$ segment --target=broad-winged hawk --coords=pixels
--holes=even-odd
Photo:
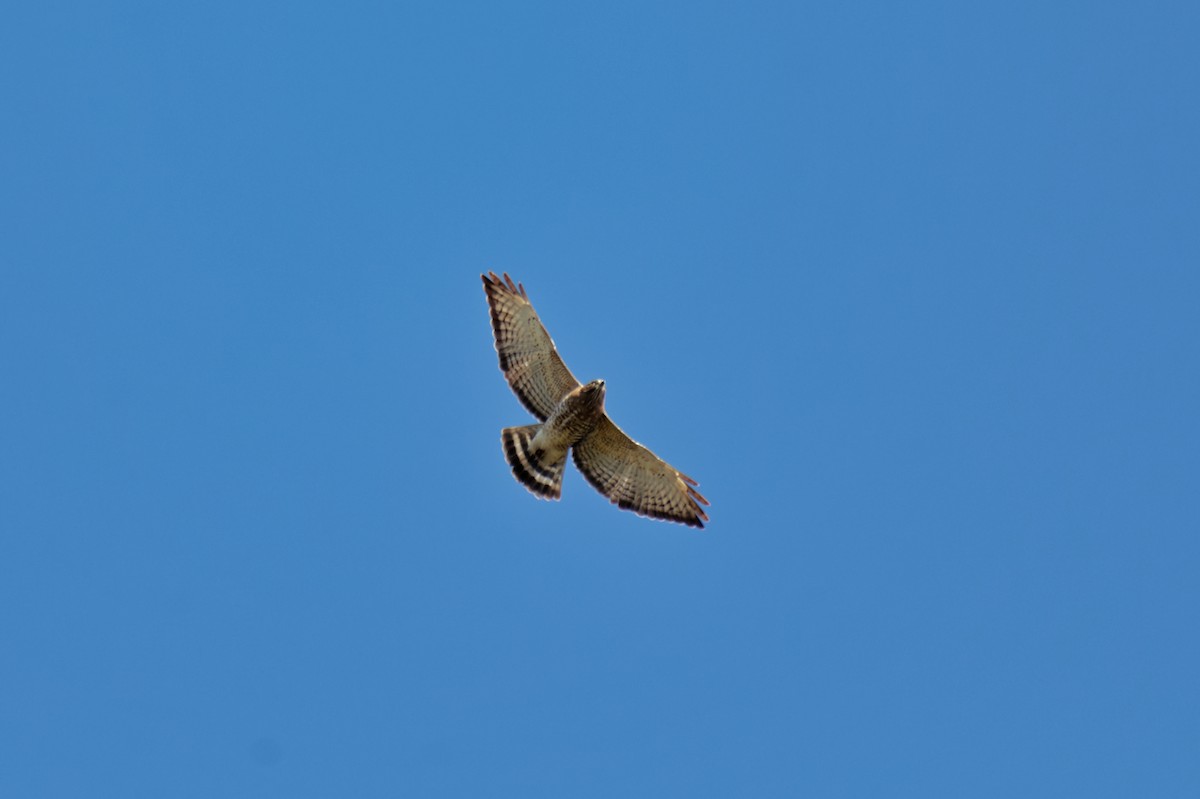
[[[488,299],[500,367],[517,397],[540,423],[503,429],[501,436],[506,458],[517,480],[538,497],[559,500],[568,449],[583,476],[612,502],[637,514],[702,528],[708,517],[701,507],[710,503],[696,490],[697,482],[680,472],[626,434],[609,419],[604,408],[605,382],[597,379],[583,386],[569,371],[529,301],[523,286],[504,274],[502,278],[491,272],[481,276]]]

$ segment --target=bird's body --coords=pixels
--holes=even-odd
[[[593,430],[605,412],[603,404],[605,389],[604,380],[596,380],[572,391],[560,401],[558,406],[542,426],[533,443],[548,452],[563,455]]]
[[[559,499],[567,452],[590,483],[619,507],[647,516],[701,527],[708,517],[699,505],[709,503],[695,488],[696,482],[660,459],[613,424],[604,410],[605,384],[602,379],[581,385],[566,367],[529,302],[523,287],[513,282],[506,273],[502,279],[491,272],[482,276],[490,307],[495,341],[501,368],[518,399],[541,421],[536,424],[503,429],[501,434],[505,455],[516,479],[541,498]]]
[[[503,429],[502,436],[506,456],[518,480],[539,496],[554,499],[561,497],[561,483],[567,452],[593,431],[603,415],[604,381],[594,381],[577,388],[566,394],[544,423]]]

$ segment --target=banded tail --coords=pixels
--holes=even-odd
[[[548,464],[545,451],[532,445],[534,438],[542,427],[540,423],[526,426],[506,428],[502,430],[502,440],[506,459],[509,464],[516,479],[532,492],[542,498],[558,500],[561,495],[561,489],[566,460],[566,453],[562,454],[556,462]]]

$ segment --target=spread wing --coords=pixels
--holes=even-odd
[[[530,302],[522,285],[515,284],[506,272],[502,279],[493,272],[481,276],[487,295],[500,367],[512,389],[524,406],[540,420],[545,421],[566,394],[580,386],[559,355],[551,338],[540,321]]]
[[[700,528],[709,519],[700,506],[710,504],[695,488],[696,481],[678,471],[631,438],[612,422],[605,413],[592,431],[572,449],[575,464],[593,486],[621,508],[632,510],[637,514],[681,523]]]

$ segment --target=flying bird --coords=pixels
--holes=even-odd
[[[710,504],[696,489],[697,482],[674,468],[623,432],[607,415],[604,408],[605,382],[597,379],[582,385],[566,366],[532,306],[523,286],[504,274],[502,278],[491,272],[481,276],[488,301],[500,368],[519,401],[540,421],[536,424],[505,428],[501,432],[504,454],[516,479],[539,498],[559,500],[568,451],[589,483],[618,506],[641,515],[702,528],[708,517],[701,506]]]

